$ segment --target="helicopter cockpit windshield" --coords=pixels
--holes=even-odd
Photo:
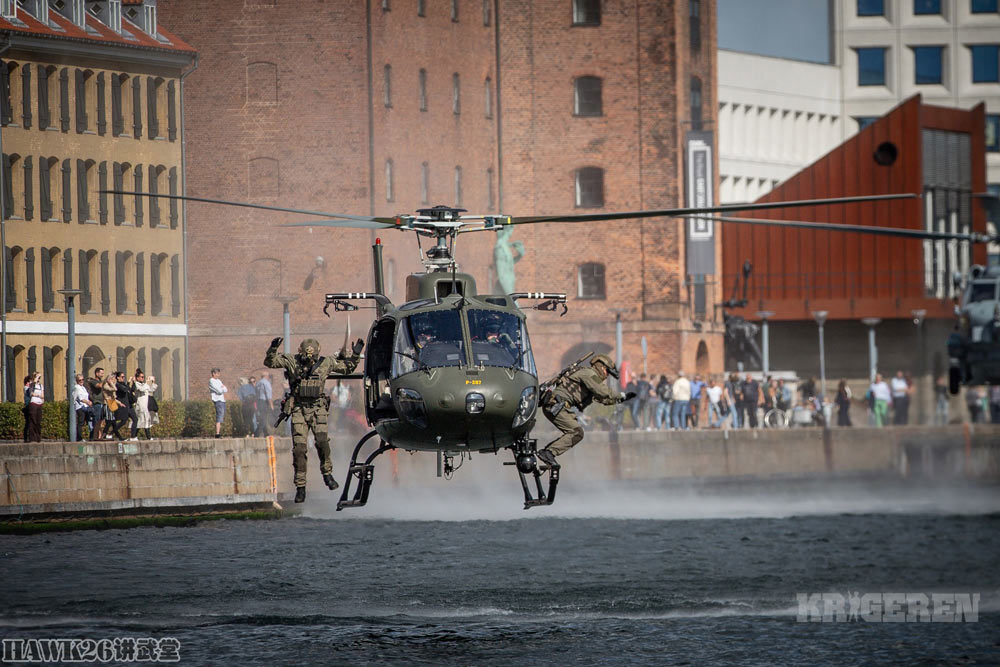
[[[993,301],[997,300],[997,285],[996,281],[976,281],[971,284],[967,303],[973,303],[983,301]]]
[[[459,313],[455,310],[438,310],[410,315],[400,320],[396,333],[392,371],[392,376],[397,377],[423,368],[434,367],[460,366],[465,363],[465,347]]]
[[[523,321],[511,313],[479,309],[466,310],[471,340],[472,361],[475,365],[517,368],[533,375],[537,375],[526,328]]]

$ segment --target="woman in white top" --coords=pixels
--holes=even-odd
[[[42,382],[41,374],[36,372],[29,379],[25,384],[26,418],[26,431],[25,442],[41,442],[42,405],[44,401],[44,386]]]
[[[141,369],[137,369],[134,378],[134,386],[137,398],[136,406],[137,424],[137,428],[144,429],[147,439],[151,439],[151,433],[152,419],[148,409],[149,399],[150,394],[154,393],[158,387],[155,381],[155,377],[151,376],[147,384],[146,377]]]

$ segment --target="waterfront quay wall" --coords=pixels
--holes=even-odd
[[[105,515],[138,516],[154,514],[195,514],[272,508],[282,486],[289,486],[290,473],[282,474],[280,463],[290,459],[291,438],[168,439],[131,442],[82,442],[0,443],[0,521],[29,517]]]

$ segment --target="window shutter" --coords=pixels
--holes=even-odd
[[[145,348],[138,348],[137,357],[137,368],[147,368],[146,357]],[[147,373],[148,378],[149,373]]]
[[[172,362],[172,396],[173,400],[178,401],[182,400],[181,391],[181,376],[180,353],[178,349],[174,349],[171,356]]]
[[[167,85],[167,107],[168,129],[168,139],[175,142],[177,133],[176,112],[176,89],[175,80],[170,80]]]
[[[29,130],[32,121],[31,104],[31,66],[28,62],[21,65],[22,89],[22,127]]]
[[[124,221],[124,204],[123,195],[119,194],[114,194],[114,225],[121,225]],[[123,166],[116,161],[113,165],[113,189],[118,192],[123,191]]]
[[[53,353],[51,347],[47,346],[43,348],[43,370],[44,400],[48,402],[54,401],[53,388],[54,378],[53,369]]]
[[[62,209],[63,221],[67,223],[71,221],[71,215],[72,211],[71,204],[71,164],[70,159],[66,158],[62,163]]]
[[[159,315],[162,310],[162,296],[160,292],[160,256],[156,254],[152,254],[150,258],[150,270],[151,286],[150,290],[151,312],[152,315]]]
[[[11,248],[8,245],[4,250],[6,303],[6,310],[8,313],[12,311],[16,302],[16,293],[14,281],[13,253]]]
[[[33,374],[37,369],[37,353],[36,348],[33,344],[28,350],[28,374]]]
[[[3,218],[8,219],[12,217],[14,213],[13,188],[12,174],[11,169],[11,159],[9,154],[3,153],[2,158],[3,181],[2,185],[3,191]]]
[[[158,135],[157,100],[157,89],[153,77],[147,77],[146,86],[147,84],[147,110],[148,138],[155,139]]]
[[[155,227],[159,225],[159,200],[154,197],[149,197],[149,205],[150,227]],[[148,192],[152,194],[158,194],[157,169],[156,165],[150,165],[148,169]]]
[[[24,179],[24,219],[29,221],[33,219],[33,163],[32,156],[28,155],[23,159]]]
[[[13,119],[13,115],[11,101],[10,80],[8,66],[7,62],[0,60],[0,124],[5,126],[11,123]]]
[[[51,167],[48,158],[40,157],[39,164],[40,209],[41,220],[46,221],[52,218],[52,204],[50,190],[50,185]]]
[[[180,276],[179,256],[175,254],[171,259],[171,292],[172,314],[176,316],[180,315],[181,305]]]
[[[102,161],[98,167],[99,191],[98,199],[99,221],[102,225],[107,223],[107,195],[105,192],[107,189],[107,163]]]
[[[112,116],[112,136],[120,136],[124,131],[124,124],[122,102],[122,85],[120,77],[116,75],[112,77],[111,84]]]
[[[133,112],[133,136],[137,139],[142,139],[142,120],[141,79],[135,76],[132,80]]]
[[[100,258],[101,294],[101,308],[103,316],[110,314],[109,261],[109,251],[102,251]]]
[[[136,311],[138,315],[143,315],[145,312],[144,274],[144,253],[139,252],[135,257],[136,275]]]
[[[54,302],[54,297],[52,289],[52,259],[50,250],[46,248],[41,248],[41,255],[42,298],[42,308],[43,312],[48,312],[53,308]]]
[[[122,251],[116,252],[116,281],[116,313],[120,315],[124,313],[127,309],[127,296],[125,284],[124,267],[124,257]]]
[[[60,93],[60,117],[61,131],[65,133],[69,131],[70,127],[69,89],[68,68],[62,68],[59,75]]]
[[[170,229],[177,229],[178,217],[178,200],[174,199],[170,199],[169,202],[170,211],[169,215],[170,219]],[[169,171],[168,177],[169,183],[169,190],[171,195],[178,195],[177,171],[176,167],[172,167]]]
[[[39,129],[43,130],[49,127],[51,121],[49,111],[48,86],[48,78],[52,73],[42,65],[38,65],[37,87],[38,95],[38,117]]]
[[[137,228],[142,226],[143,222],[143,197],[139,195],[135,195],[134,199],[135,221],[135,225]],[[134,169],[134,192],[143,192],[143,171],[141,165],[136,165]]]
[[[83,70],[75,69],[75,94],[76,128],[77,133],[83,133],[87,131],[88,127],[88,119],[86,109],[86,84]]]
[[[127,362],[127,356],[124,347],[118,346],[116,349],[116,370],[125,370]]]
[[[5,376],[8,401],[15,402],[18,395],[18,389],[20,378],[16,378],[13,372],[6,372]],[[5,369],[14,369],[15,360],[12,346],[7,345],[5,353]]]
[[[26,280],[26,308],[29,313],[34,313],[36,300],[35,293],[35,270],[34,248],[29,247],[24,250],[26,268],[25,272]]]
[[[99,136],[105,136],[107,124],[106,119],[105,84],[105,73],[101,72],[97,74],[96,86],[97,90],[97,128]]]
[[[85,250],[78,250],[78,286],[81,291],[80,298],[80,313],[86,313],[90,311],[92,303],[91,287],[89,281],[89,269],[88,252]]]
[[[78,219],[80,223],[86,222],[90,217],[90,210],[88,198],[87,167],[85,160],[77,159],[77,178]]]
[[[63,252],[63,268],[64,276],[63,289],[73,289],[73,261],[72,250],[68,249]]]

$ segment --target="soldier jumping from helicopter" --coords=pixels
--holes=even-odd
[[[319,455],[323,480],[330,490],[335,490],[339,486],[332,474],[332,463],[327,428],[329,398],[323,388],[330,373],[349,374],[356,368],[364,343],[360,338],[353,344],[350,356],[344,348],[334,357],[320,357],[320,344],[314,339],[304,339],[299,347],[298,354],[294,356],[279,353],[278,348],[284,340],[281,336],[272,340],[263,364],[269,368],[282,368],[289,383],[290,393],[282,403],[279,422],[290,417],[292,426],[294,481],[296,488],[295,503],[304,502],[306,496],[307,466],[307,438],[309,429],[313,432],[315,446]]]
[[[599,354],[590,359],[590,367],[578,367],[578,362],[565,369],[543,387],[542,402],[543,413],[554,426],[561,431],[561,435],[536,453],[538,458],[550,466],[557,466],[556,457],[561,455],[583,440],[584,432],[571,408],[583,410],[595,400],[605,405],[614,405],[636,397],[634,392],[614,392],[605,381],[608,375],[618,378],[618,372],[614,363],[607,355]]]

